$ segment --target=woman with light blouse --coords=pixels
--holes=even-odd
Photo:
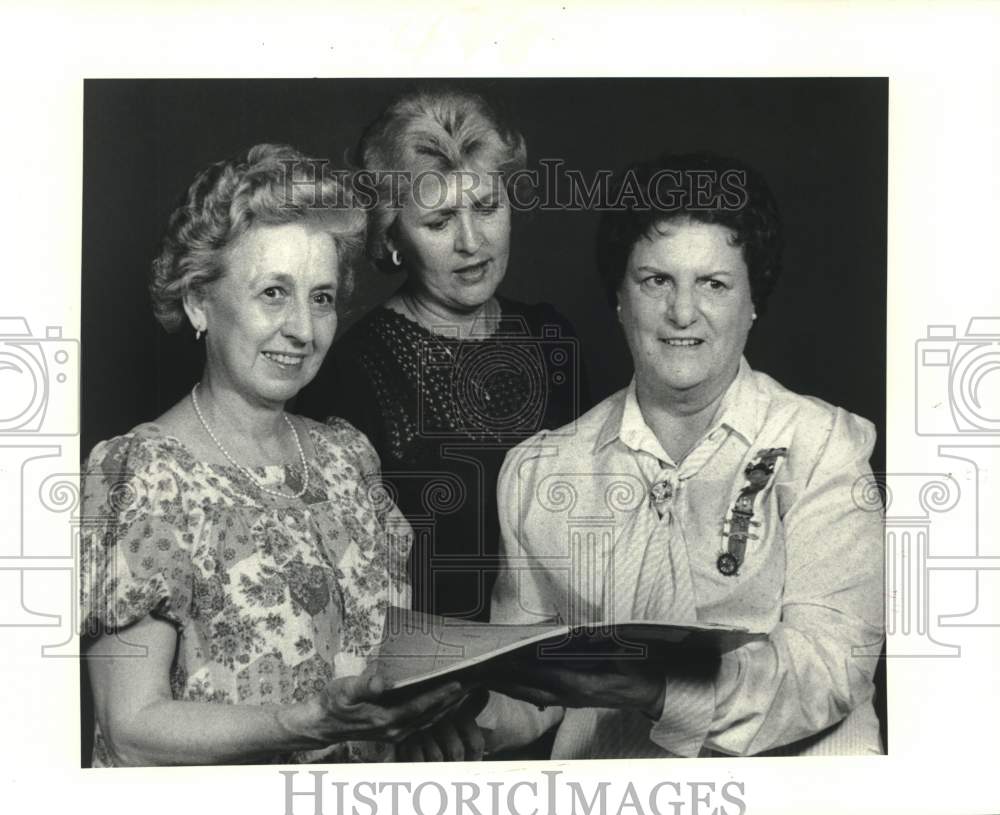
[[[793,393],[750,365],[743,355],[748,334],[764,308],[780,269],[781,234],[776,204],[762,177],[739,161],[706,155],[667,156],[630,168],[632,183],[653,192],[651,207],[631,205],[602,214],[597,259],[604,286],[623,329],[636,371],[631,383],[579,419],[571,437],[540,433],[508,454],[499,482],[504,565],[493,596],[493,621],[515,623],[560,619],[572,623],[633,619],[717,623],[768,632],[768,637],[715,658],[609,661],[590,671],[544,661],[497,679],[490,702],[479,718],[491,750],[509,746],[558,726],[552,758],[582,758],[781,754],[865,754],[882,752],[873,699],[873,676],[883,635],[883,533],[881,509],[859,499],[870,484],[874,429],[871,422],[818,399]],[[689,180],[714,178],[694,203]]]

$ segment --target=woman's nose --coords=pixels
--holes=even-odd
[[[455,247],[458,252],[465,254],[475,254],[483,244],[483,237],[480,229],[471,213],[465,212],[458,218],[458,232],[456,236]]]
[[[667,311],[667,316],[671,323],[681,328],[687,327],[697,319],[697,306],[694,293],[689,287],[679,286],[668,296]]]
[[[309,303],[292,303],[289,307],[283,328],[286,335],[305,345],[313,341],[313,323],[312,314]]]

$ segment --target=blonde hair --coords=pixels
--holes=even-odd
[[[474,166],[487,167],[503,179],[526,166],[526,147],[524,137],[505,122],[494,108],[480,95],[452,88],[418,90],[395,99],[366,129],[357,148],[355,161],[364,171],[375,192],[369,212],[370,222],[367,244],[368,258],[382,271],[396,271],[388,259],[387,237],[395,222],[404,197],[408,192],[408,180],[424,171],[453,172]]]

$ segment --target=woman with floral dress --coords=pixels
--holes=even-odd
[[[284,412],[284,405],[315,375],[335,335],[338,299],[348,292],[366,222],[332,172],[289,147],[264,144],[233,161],[218,162],[200,174],[171,218],[150,286],[157,317],[168,331],[189,323],[206,345],[205,371],[189,395],[157,419],[94,447],[86,467],[81,558],[84,645],[96,708],[94,766],[367,760],[410,758],[477,758],[483,746],[466,689],[452,682],[402,701],[384,702],[385,681],[364,669],[379,644],[389,603],[409,605],[405,568],[411,528],[378,484],[379,461],[367,439],[346,421],[321,424]]]

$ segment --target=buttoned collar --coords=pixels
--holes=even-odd
[[[596,439],[595,452],[614,441],[619,440],[632,450],[650,453],[662,461],[671,462],[670,458],[643,417],[636,397],[636,383],[634,375],[628,386],[614,397],[617,401],[608,415]],[[719,407],[716,418],[706,432],[707,436],[722,426],[740,435],[748,445],[759,433],[767,407],[762,403],[765,397],[756,386],[752,370],[746,360],[742,357],[736,377],[727,390]]]

